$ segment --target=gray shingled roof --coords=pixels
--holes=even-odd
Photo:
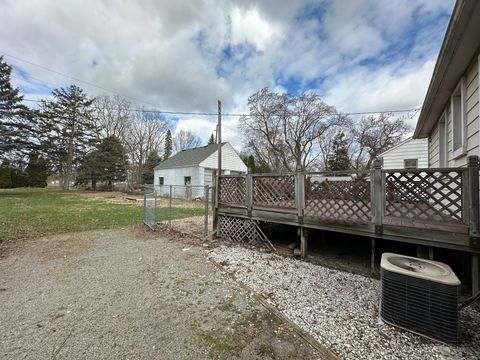
[[[155,170],[186,167],[193,166],[197,166],[204,160],[214,153],[218,148],[218,144],[209,144],[211,145],[184,150],[172,156],[155,167]],[[223,142],[222,146],[226,144]]]

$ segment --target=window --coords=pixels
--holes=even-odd
[[[452,132],[452,144],[453,158],[457,158],[465,153],[465,142],[466,137],[465,124],[465,80],[463,77],[453,93],[451,100],[451,110]]]
[[[184,185],[187,186],[191,185],[191,177],[189,176],[185,176],[184,179]]]
[[[404,168],[407,169],[414,169],[418,168],[418,159],[404,159]]]
[[[164,185],[164,177],[159,177],[159,185]]]

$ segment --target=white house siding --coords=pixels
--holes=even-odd
[[[429,156],[428,167],[436,167],[436,168],[440,167],[440,163],[439,148],[440,146],[439,141],[440,143],[439,134],[439,128],[437,125],[433,131],[431,137],[430,136],[429,148],[429,152],[428,150]]]
[[[213,169],[204,169],[204,185],[207,186],[212,186],[213,184]]]
[[[409,159],[418,159],[417,164],[418,168],[424,168],[428,167],[428,139],[409,139],[389,150],[383,153],[381,156],[383,159],[383,168],[388,169],[400,169],[404,168],[404,160]]]
[[[479,75],[478,73],[479,69],[478,56],[475,56],[464,75],[466,84],[466,94],[465,99],[466,107],[465,111],[466,115],[466,154],[455,159],[453,156],[453,137],[451,113],[448,119],[447,125],[448,139],[448,145],[447,149],[448,153],[448,166],[455,167],[465,166],[467,162],[467,155],[480,155],[479,138]],[[449,107],[450,103],[446,105]]]
[[[247,167],[229,143],[225,143],[222,147],[222,168],[227,169],[231,172],[235,171],[236,172],[247,173]],[[211,155],[199,164],[202,167],[210,169],[216,169],[218,165],[218,157],[217,151]]]

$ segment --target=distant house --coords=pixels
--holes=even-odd
[[[378,156],[383,159],[383,168],[388,169],[428,168],[428,139],[416,139],[408,138],[403,141]]]
[[[479,109],[480,95],[479,87],[480,21],[480,1],[474,0],[458,0],[455,5],[426,96],[413,137],[429,139],[429,167],[453,167],[466,166],[468,155],[480,155]]]
[[[194,188],[208,185],[212,185],[213,174],[218,165],[218,144],[209,144],[211,145],[184,150],[172,156],[168,159],[162,162],[155,168],[154,175],[154,185],[179,185],[183,186],[188,185]],[[231,145],[228,143],[222,143],[222,174],[230,175],[238,175],[247,173],[247,167]],[[203,189],[193,190],[194,194],[202,194]]]

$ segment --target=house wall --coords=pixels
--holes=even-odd
[[[222,168],[231,171],[229,172],[235,171],[243,173],[247,173],[247,167],[239,156],[230,144],[227,143],[222,146]],[[216,169],[218,165],[218,157],[217,152],[215,152],[199,164],[200,166],[205,168],[212,169]]]
[[[436,168],[440,167],[440,157],[439,153],[440,149],[439,124],[433,130],[433,131],[430,137],[429,146],[429,152],[428,150],[429,156],[428,167],[431,167]]]
[[[446,138],[447,166],[454,167],[466,166],[468,155],[476,155],[480,156],[480,137],[479,126],[480,122],[479,115],[480,100],[479,79],[479,57],[477,53],[463,75],[465,78],[465,110],[466,124],[465,128],[466,132],[466,153],[456,159],[453,155],[453,130],[452,115],[450,109],[450,101],[445,105],[446,113]],[[439,159],[439,151],[440,135],[439,126],[440,120],[439,118],[437,124],[430,134],[429,151],[429,163],[430,167],[438,167],[440,162]]]
[[[162,169],[154,171],[154,184],[159,186],[159,178],[162,177],[164,178],[164,185],[184,185],[184,177],[189,176],[191,177],[191,185],[200,186],[204,186],[204,169],[197,166],[193,167],[176,168],[168,169]]]
[[[428,167],[428,139],[410,139],[386,152],[382,154],[383,162],[383,168],[388,169],[400,169],[404,168],[404,159],[418,159],[417,164],[418,168],[424,168]]]

